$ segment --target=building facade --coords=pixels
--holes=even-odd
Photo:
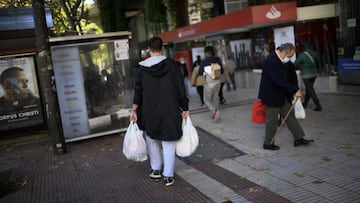
[[[191,57],[188,61],[193,61],[201,49],[207,45],[212,45],[217,49],[217,53],[225,62],[226,56],[231,56],[237,63],[239,69],[261,70],[263,62],[268,53],[275,49],[282,42],[291,42],[295,44],[299,54],[303,41],[308,41],[320,55],[321,61],[319,72],[321,76],[327,76],[341,84],[360,84],[358,63],[359,43],[359,3],[355,1],[343,1],[325,0],[316,2],[307,0],[289,1],[239,1],[224,0],[222,14],[217,1],[206,1],[207,9],[212,8],[212,18],[206,19],[201,14],[201,21],[190,25],[181,27],[159,34],[167,44],[168,52],[172,58],[176,52],[191,51]],[[200,14],[204,9],[203,1],[191,1],[189,5],[192,11],[200,10]]]

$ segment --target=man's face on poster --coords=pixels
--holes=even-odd
[[[9,100],[14,101],[21,100],[26,98],[33,93],[28,89],[28,79],[24,72],[22,71],[14,71],[14,72],[4,79],[4,80],[2,84],[5,94],[5,98]]]

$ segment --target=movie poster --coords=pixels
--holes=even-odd
[[[242,40],[238,40],[230,41],[231,52],[231,56],[234,61],[236,62],[236,66],[242,69],[250,68],[252,65],[252,53],[251,49],[252,45],[251,39],[244,39]]]
[[[12,130],[13,129],[33,126],[43,124],[43,117],[41,107],[41,102],[39,96],[39,91],[37,81],[34,58],[33,56],[28,56],[24,57],[12,57],[0,58],[0,131]]]
[[[255,33],[254,34],[253,42],[254,46],[253,56],[254,58],[254,68],[262,68],[263,66],[263,64],[266,58],[269,54],[270,50],[269,43],[268,38],[269,40],[269,35],[267,31],[268,30],[262,30]]]

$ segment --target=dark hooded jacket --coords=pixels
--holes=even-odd
[[[180,69],[176,62],[161,56],[159,57],[150,57],[144,61],[140,62],[136,70],[137,74],[134,97],[133,103],[138,105],[137,113],[138,119],[138,124],[141,130],[145,130],[152,139],[168,141],[174,141],[179,139],[182,135],[182,111],[188,111],[188,98],[186,97],[184,84]]]
[[[286,99],[290,102],[295,94],[299,88],[298,87],[297,79],[294,65],[291,61],[285,64],[281,61],[275,52],[272,52],[267,58],[265,62],[263,67],[261,80],[259,92],[259,98],[266,106],[271,107],[279,107],[283,106]]]

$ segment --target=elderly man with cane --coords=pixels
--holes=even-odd
[[[294,97],[299,98],[303,95],[298,87],[297,79],[294,64],[289,60],[295,53],[295,48],[293,44],[289,43],[286,43],[281,45],[272,53],[267,57],[264,64],[259,92],[259,98],[266,106],[266,115],[265,138],[263,144],[263,148],[269,150],[278,150],[281,148],[274,144],[274,139],[280,128],[286,121],[288,127],[294,138],[294,146],[306,145],[314,141],[305,139],[304,140],[305,134],[294,114],[293,107],[291,103]],[[279,115],[283,119],[283,123],[279,128]]]

